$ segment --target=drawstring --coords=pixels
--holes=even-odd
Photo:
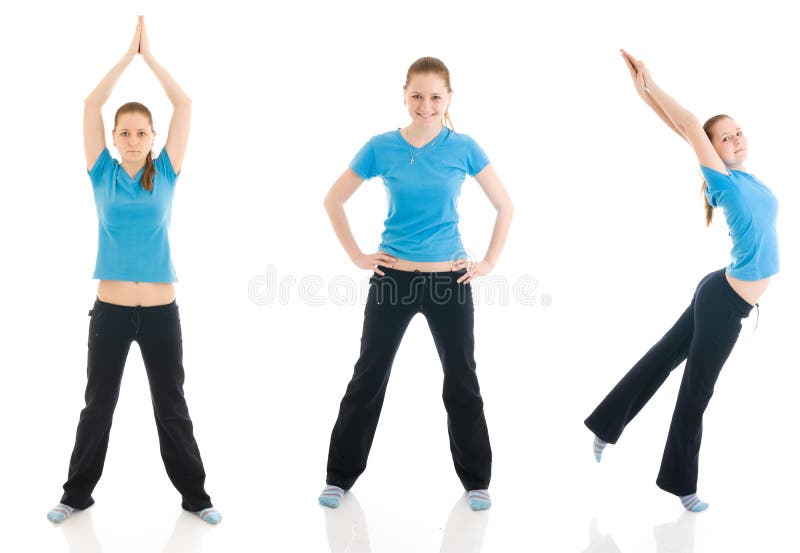
[[[141,306],[135,306],[132,315],[132,321],[135,325],[136,329],[135,333],[137,336],[140,328],[141,318]]]
[[[757,318],[755,326],[753,331],[754,333],[757,328],[760,315],[760,313],[759,304],[757,303],[756,302],[755,306],[757,310]]]

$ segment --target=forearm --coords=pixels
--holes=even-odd
[[[695,125],[699,125],[699,121],[695,115],[685,108],[669,95],[655,83],[647,83],[647,93],[654,103],[660,109],[663,114],[672,124],[672,128],[682,136],[686,136],[686,129]]]
[[[326,198],[325,204],[325,208],[337,238],[351,260],[353,260],[362,252],[354,237],[347,218],[343,205],[332,201]]]
[[[666,114],[663,110],[648,93],[645,93],[645,97],[642,98],[645,102],[653,111],[670,129],[682,138],[686,138],[684,136],[678,129],[670,118]]]
[[[490,242],[485,255],[484,260],[495,266],[506,241],[514,211],[513,205],[509,204],[498,209],[496,218]]]
[[[121,75],[136,55],[127,52],[109,71],[85,100],[85,104],[99,108],[105,104],[118,80]]]
[[[152,71],[159,81],[173,106],[187,105],[192,102],[188,96],[164,67],[150,54],[142,54],[144,61]]]

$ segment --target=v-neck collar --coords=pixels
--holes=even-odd
[[[129,183],[134,184],[138,182],[143,174],[146,164],[141,168],[137,172],[132,178],[124,168],[120,162],[119,167],[119,173],[121,173],[124,179]]]
[[[421,147],[417,147],[413,145],[405,139],[402,134],[400,129],[398,128],[396,132],[401,141],[409,147],[419,152],[428,149],[438,143],[445,133],[450,131],[448,127],[443,125],[441,131],[433,138],[426,143]]]

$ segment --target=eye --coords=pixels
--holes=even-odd
[[[440,100],[442,96],[436,95],[432,98],[435,100]]]
[[[743,135],[742,131],[738,131],[737,134],[737,136],[743,136]]]
[[[146,131],[140,131],[139,134],[139,136],[145,136],[147,135]]]
[[[421,96],[419,94],[415,94],[411,96],[413,97],[412,98],[416,99],[420,99]]]
[[[730,137],[726,136],[722,138],[722,142],[726,142],[728,141]]]
[[[126,131],[121,131],[121,136],[127,136],[128,134],[128,132]]]

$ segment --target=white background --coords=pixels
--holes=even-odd
[[[796,20],[777,2],[705,2],[702,8],[650,2],[566,2],[539,7],[503,2],[297,2],[256,8],[238,0],[211,5],[155,2],[60,4],[33,1],[4,12],[0,41],[2,85],[2,327],[0,415],[2,422],[0,549],[58,552],[295,551],[606,551],[610,552],[787,550],[796,546],[797,493],[797,290],[797,65]],[[326,512],[315,504],[324,480],[329,433],[358,352],[364,304],[335,305],[325,288],[338,274],[360,285],[368,275],[351,265],[329,228],[321,198],[367,138],[408,123],[400,91],[408,65],[423,54],[441,57],[450,67],[455,92],[451,112],[457,130],[472,135],[486,150],[516,204],[516,217],[496,274],[508,283],[535,277],[534,306],[476,298],[476,353],[495,459],[490,513],[468,512],[449,456],[438,359],[423,317],[414,320],[398,354],[368,468],[339,512]],[[128,46],[138,13],[145,13],[154,54],[193,98],[192,136],[175,200],[171,233],[184,333],[186,392],[208,476],[207,488],[226,520],[214,529],[183,513],[160,460],[143,366],[136,345],[131,349],[96,507],[54,528],[43,515],[60,497],[85,385],[86,332],[96,283],[90,280],[98,232],[81,139],[82,101]],[[654,485],[679,380],[674,374],[597,467],[583,419],[625,371],[665,332],[687,304],[700,277],[726,264],[730,246],[721,212],[710,229],[704,227],[699,173],[691,151],[638,100],[618,51],[621,46],[645,60],[659,84],[703,119],[721,111],[735,116],[750,140],[749,169],[767,183],[780,199],[781,271],[762,300],[760,323],[748,318],[706,416],[699,491],[713,506],[701,516],[683,515],[678,501]],[[142,61],[137,59],[124,74],[104,110],[108,132],[117,105],[135,99],[152,107],[159,151],[165,140],[171,106]],[[386,207],[383,187],[377,180],[365,183],[346,208],[362,249],[376,248]],[[494,213],[475,182],[466,180],[460,206],[464,243],[480,256],[488,243]],[[279,279],[321,277],[323,306],[309,304],[293,284],[286,300],[259,305],[250,298],[249,284],[272,267]],[[588,532],[597,516],[601,534]]]

